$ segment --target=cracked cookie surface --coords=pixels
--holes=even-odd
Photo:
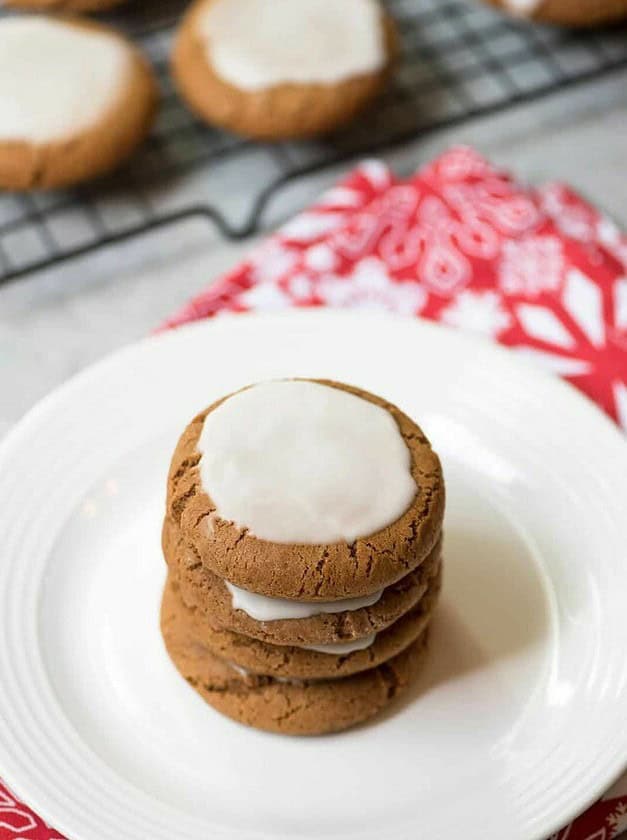
[[[436,604],[441,585],[441,575],[437,574],[427,592],[415,607],[404,615],[389,628],[375,635],[374,642],[367,647],[339,655],[295,646],[269,644],[231,631],[214,629],[204,617],[184,604],[176,581],[170,576],[167,583],[164,598],[164,609],[178,612],[178,621],[187,636],[199,647],[214,655],[254,674],[291,679],[328,679],[348,676],[375,667],[394,657],[416,640],[428,626]]]
[[[220,517],[210,496],[202,486],[199,469],[200,455],[197,446],[205,417],[224,401],[219,400],[197,416],[184,431],[175,450],[169,471],[166,516],[174,520],[186,549],[208,570],[242,588],[268,596],[314,601],[332,600],[369,594],[397,582],[415,569],[429,556],[439,537],[444,512],[445,492],[440,462],[421,429],[398,408],[381,398],[355,387],[325,380],[311,380],[320,384],[340,389],[380,406],[391,414],[411,455],[411,473],[417,485],[417,493],[407,510],[394,522],[374,534],[358,538],[351,544],[340,542],[323,545],[284,544],[261,540]]]
[[[351,676],[335,679],[285,681],[265,676],[248,675],[211,653],[189,633],[180,601],[169,597],[166,589],[161,612],[161,628],[167,651],[177,669],[190,685],[215,709],[239,722],[272,732],[296,735],[314,735],[340,731],[372,717],[391,703],[408,684],[422,663],[427,643],[427,630],[397,656],[380,665]]]
[[[164,522],[162,538],[163,550],[170,573],[176,578],[184,603],[204,616],[214,628],[236,632],[274,645],[301,644],[328,644],[349,641],[386,629],[402,615],[416,606],[440,568],[442,539],[440,538],[428,556],[420,566],[383,591],[379,600],[371,606],[333,614],[325,613],[308,617],[265,621],[255,619],[242,610],[233,608],[231,596],[223,579],[205,567],[185,545],[174,522],[167,517]]]

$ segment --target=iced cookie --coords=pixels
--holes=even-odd
[[[251,674],[213,655],[190,631],[182,605],[175,590],[166,587],[161,611],[161,629],[167,650],[176,668],[192,687],[214,708],[241,723],[274,732],[297,735],[313,735],[340,731],[368,719],[390,704],[408,684],[422,663],[427,641],[427,631],[395,657],[383,664],[350,676],[337,679],[305,681],[279,679]]]
[[[526,17],[542,22],[575,27],[585,27],[606,24],[627,18],[627,0],[488,0],[492,3],[517,16]]]
[[[87,12],[95,12],[104,11],[122,3],[127,0],[5,0],[5,5],[11,7],[29,9],[51,12],[62,12],[66,13]]]
[[[404,614],[416,606],[427,590],[433,577],[439,572],[441,561],[441,538],[422,564],[396,583],[370,595],[359,598],[322,602],[291,601],[263,596],[240,589],[219,577],[202,565],[180,540],[176,526],[170,519],[165,519],[163,530],[163,551],[172,576],[176,579],[184,603],[201,615],[217,629],[228,630],[275,645],[296,644],[324,644],[341,643],[385,630]]]
[[[174,520],[186,547],[204,567],[238,587],[272,597],[311,601],[324,601],[369,595],[395,583],[419,566],[428,557],[439,538],[444,510],[444,484],[439,460],[420,428],[396,407],[367,392],[337,382],[286,380],[252,386],[217,402],[197,416],[184,431],[173,456],[169,473],[166,515]]]
[[[100,175],[114,168],[130,155],[149,129],[156,106],[156,84],[148,64],[134,47],[108,27],[81,20],[30,16],[0,18],[0,188],[17,190],[61,187]]]
[[[290,679],[326,679],[344,677],[375,667],[396,656],[418,638],[427,627],[436,604],[442,580],[438,575],[415,607],[407,612],[389,627],[379,633],[371,632],[358,639],[323,645],[281,645],[269,644],[231,631],[214,629],[204,616],[184,605],[177,585],[173,578],[169,579],[170,598],[174,597],[174,591],[179,599],[180,618],[190,635],[213,655],[255,674]]]
[[[389,76],[395,51],[395,32],[393,23],[376,0],[258,0],[197,0],[183,19],[176,40],[172,58],[173,72],[180,92],[194,111],[208,122],[250,137],[275,140],[325,134],[350,121],[381,92]]]

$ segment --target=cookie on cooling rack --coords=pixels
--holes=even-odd
[[[530,18],[542,22],[566,26],[583,27],[606,24],[627,18],[627,0],[488,0],[488,1],[517,16]]]
[[[246,136],[272,140],[312,136],[327,133],[349,122],[379,94],[388,79],[395,51],[395,30],[392,21],[376,0],[272,0],[197,0],[183,19],[176,40],[172,59],[173,71],[179,90],[190,106],[203,120]]]
[[[77,19],[59,19],[40,16],[16,17],[0,18],[0,188],[18,190],[66,186],[108,172],[126,159],[144,137],[152,122],[157,98],[155,79],[149,65],[132,45],[109,27]]]

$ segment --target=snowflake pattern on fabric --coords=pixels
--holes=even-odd
[[[394,283],[383,260],[372,257],[361,261],[352,273],[345,276],[326,274],[317,285],[317,293],[329,306],[346,307],[362,309],[380,309],[401,314],[410,315],[419,313],[427,299],[427,293],[415,283]]]
[[[479,291],[463,290],[453,302],[441,311],[441,321],[448,325],[496,338],[504,330],[511,326],[512,318],[502,305],[499,296],[496,292],[489,290]]]
[[[400,182],[381,161],[367,161],[269,239],[246,260],[183,308],[163,326],[170,329],[186,322],[231,312],[285,309],[294,306],[366,307],[425,317],[488,336],[523,353],[571,381],[627,429],[627,238],[615,225],[563,184],[550,184],[534,190],[523,188],[473,150],[461,146],[446,152],[407,181]],[[549,840],[612,840],[627,828],[627,774],[601,799]],[[0,784],[0,840],[63,840],[25,805]]]
[[[170,327],[223,311],[274,310],[297,306],[367,307],[425,317],[490,336],[570,380],[627,429],[627,238],[607,219],[563,184],[550,184],[535,190],[524,188],[472,150],[462,147],[449,150],[406,181],[399,181],[382,163],[368,160],[313,205],[282,228],[242,264],[195,299],[165,325]]]
[[[6,785],[0,780],[0,840],[41,840],[65,840],[59,834],[42,820],[27,806],[18,800]]]
[[[559,290],[564,276],[565,262],[561,241],[555,236],[546,236],[528,237],[519,241],[511,240],[503,242],[498,272],[498,283],[503,292],[508,295],[520,294],[529,297],[536,297],[545,291],[554,292]]]
[[[627,831],[627,803],[622,802],[617,805],[615,810],[607,817],[607,824],[610,831],[609,838],[613,839],[619,836],[622,832]]]

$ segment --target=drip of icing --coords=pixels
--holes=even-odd
[[[347,642],[325,644],[319,645],[299,645],[298,647],[331,655],[342,655],[365,649],[371,646],[374,642],[376,638],[377,633],[372,633],[367,636],[362,638]]]
[[[386,59],[380,8],[376,0],[213,0],[198,20],[198,30],[205,43],[207,59],[221,78],[241,89],[254,91],[284,83],[337,83],[354,76],[376,72],[384,65]]]
[[[411,455],[392,416],[380,406],[342,390],[312,382],[287,380],[259,384],[233,395],[206,416],[197,446],[201,456],[199,468],[203,488],[215,503],[217,515],[265,541],[299,544],[327,544],[343,541],[348,542],[375,533],[398,519],[408,508],[418,488],[411,474]]]
[[[0,21],[0,140],[48,142],[73,136],[98,122],[114,103],[127,76],[130,61],[128,50],[113,37],[43,17],[6,17]]]
[[[287,599],[264,596],[238,587],[225,580],[225,584],[231,595],[232,607],[243,611],[252,618],[259,621],[270,621],[292,619],[302,619],[323,614],[330,614],[356,610],[373,605],[382,597],[383,589],[369,595],[355,598],[326,602],[303,602]]]

